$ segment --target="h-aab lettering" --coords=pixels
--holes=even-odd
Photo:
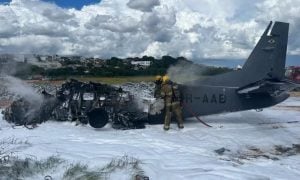
[[[186,94],[184,98],[185,102],[188,103],[190,102],[191,104],[193,100],[193,98],[192,94]]]
[[[213,103],[217,103],[217,100],[215,94],[213,94],[211,98],[211,101],[209,102]]]
[[[213,94],[210,96],[209,96],[206,94],[204,94],[202,101],[202,103],[218,103],[222,104],[226,103],[226,95],[224,94],[218,94],[220,95]]]
[[[219,94],[219,103],[223,104],[226,103],[226,95],[224,94]]]
[[[194,101],[202,101],[202,103],[213,103],[217,104],[218,103],[222,104],[226,103],[226,95],[224,94],[220,94],[216,95],[216,94],[209,95],[205,94],[202,96],[194,96],[191,94],[185,94],[185,96],[183,98],[186,103],[192,103],[194,99]]]
[[[208,100],[208,96],[205,94],[203,98],[203,102],[202,100],[203,103],[208,103],[209,101]]]

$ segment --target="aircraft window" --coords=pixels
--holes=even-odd
[[[83,100],[94,100],[94,93],[84,93],[83,96]]]

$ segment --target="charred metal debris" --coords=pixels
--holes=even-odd
[[[133,94],[126,90],[126,91],[122,88],[104,84],[91,82],[86,83],[71,79],[63,84],[56,92],[53,96],[44,90],[41,92],[42,98],[41,103],[37,105],[37,103],[28,101],[27,98],[21,98],[13,102],[10,107],[6,108],[3,112],[5,120],[16,125],[23,125],[29,128],[33,128],[38,124],[42,123],[49,120],[66,121],[74,121],[78,124],[88,124],[95,128],[103,128],[107,123],[111,123],[112,127],[116,129],[136,129],[145,128],[145,123],[149,123],[152,118],[158,116],[157,113],[153,116],[140,108]],[[162,122],[153,122],[157,124]]]

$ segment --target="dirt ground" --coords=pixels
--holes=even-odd
[[[292,91],[294,92],[290,92],[290,95],[293,97],[300,97],[300,91],[295,92],[297,91]]]
[[[12,101],[10,100],[0,100],[0,109],[6,108],[7,107],[11,105]],[[1,113],[1,112],[0,111],[0,113]]]

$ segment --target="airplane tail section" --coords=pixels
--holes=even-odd
[[[285,66],[288,38],[289,24],[281,22],[275,22],[274,25],[271,21],[267,28],[259,41],[247,60],[244,65],[242,71],[243,76],[246,76],[248,82],[255,82],[264,79],[275,79],[280,80],[284,78]]]
[[[268,81],[274,82],[285,81],[285,67],[286,57],[288,38],[289,24],[282,22],[276,22],[274,23],[270,22],[270,23],[261,37],[259,41],[243,66],[244,67],[240,70],[214,76],[194,83],[195,84],[199,84],[209,86],[237,87],[243,89],[242,93],[252,91],[254,90],[248,88],[250,87],[259,85],[262,83]],[[246,89],[244,92],[244,87]]]
[[[247,84],[239,87],[238,94],[247,94],[268,93],[273,96],[277,96],[289,91],[300,85],[298,85],[290,81],[285,78],[285,67],[286,57],[288,38],[289,24],[281,22],[275,22],[272,28],[272,21],[267,28],[246,62],[241,73],[242,76],[244,76],[244,80]]]

